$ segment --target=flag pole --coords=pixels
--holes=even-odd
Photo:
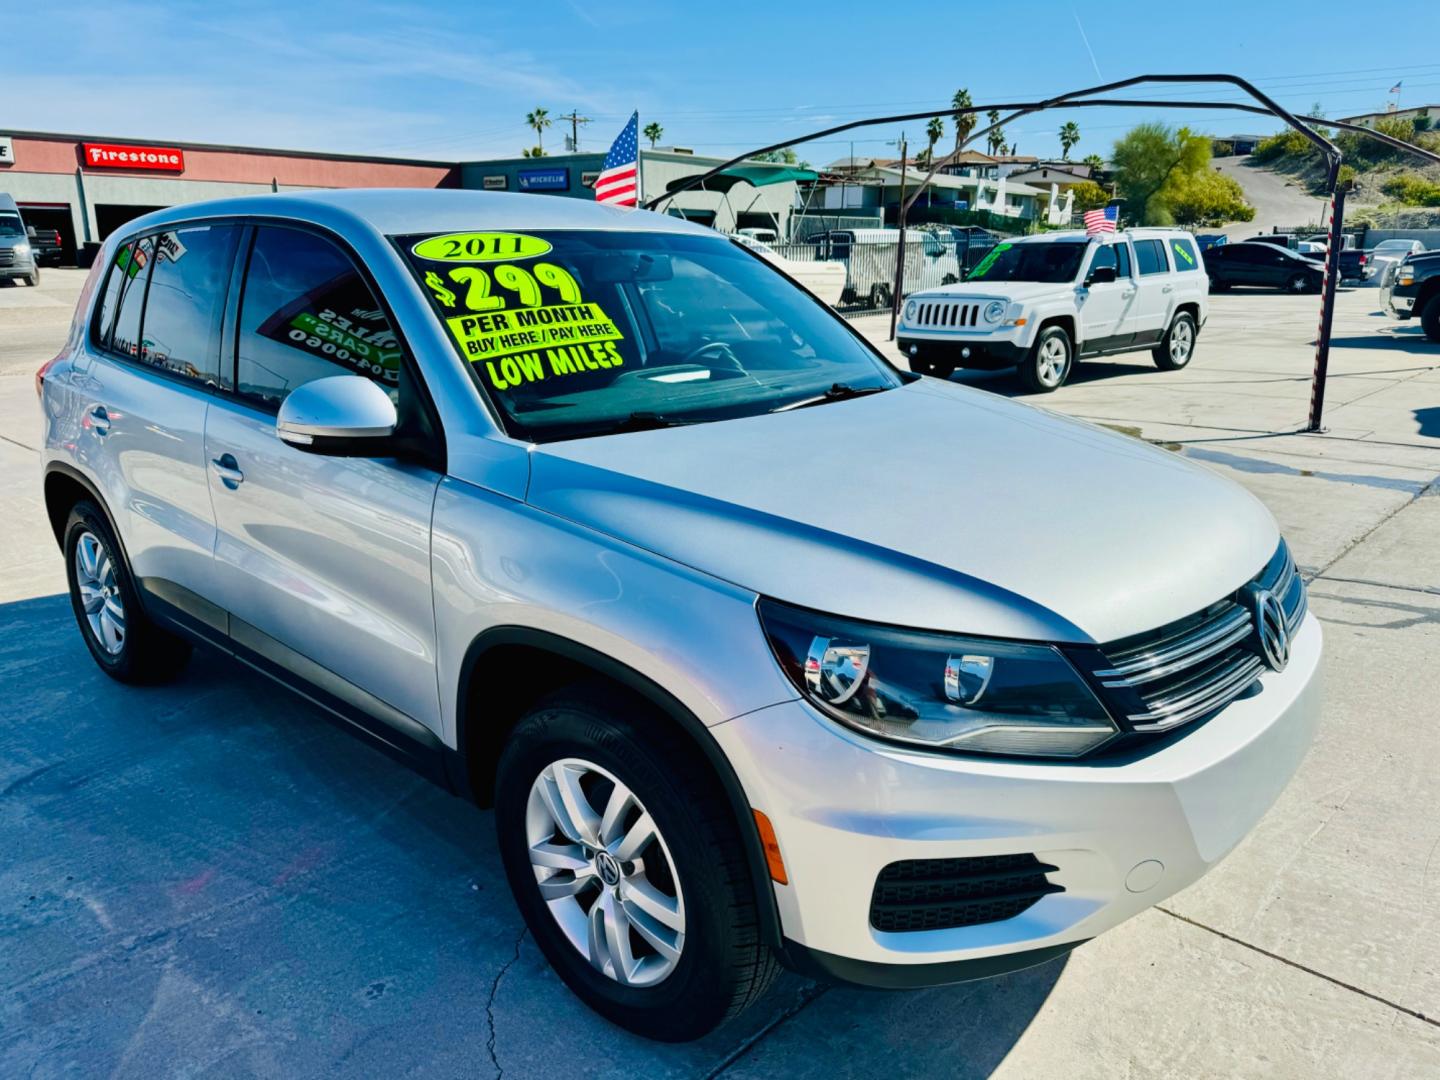
[[[636,182],[637,196],[636,209],[643,208],[645,204],[643,183],[644,171],[643,167],[644,149],[639,143],[638,135],[640,131],[638,123],[638,110],[635,111],[635,117],[637,136]]]

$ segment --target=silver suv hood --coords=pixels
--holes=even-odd
[[[895,390],[849,401],[724,422],[543,445],[533,451],[528,501],[539,508],[756,592],[801,606],[894,625],[1030,639],[1107,642],[1187,616],[1232,591],[1258,572],[1279,543],[1275,520],[1248,492],[1220,476],[1143,442],[985,393],[926,379]]]
[[[1053,283],[1010,281],[977,281],[936,287],[914,294],[911,298],[916,300],[1001,298],[1021,302],[1074,296],[1077,287],[1073,282]]]

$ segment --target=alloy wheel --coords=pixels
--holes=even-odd
[[[84,531],[77,540],[74,555],[74,565],[78,590],[89,630],[94,640],[109,656],[119,656],[124,646],[126,629],[125,612],[116,574],[115,562],[103,541],[92,532]]]
[[[532,783],[526,810],[526,836],[529,856],[540,894],[567,939],[597,971],[625,986],[644,987],[658,984],[673,972],[684,948],[686,920],[683,896],[670,852],[654,820],[634,793],[612,773],[588,761],[567,757],[547,765]]]
[[[1181,319],[1173,327],[1171,331],[1169,351],[1172,362],[1178,366],[1182,366],[1187,362],[1193,347],[1194,338],[1193,331],[1189,322]]]
[[[1037,364],[1039,380],[1046,386],[1053,387],[1059,386],[1064,377],[1069,364],[1069,351],[1063,339],[1057,335],[1049,338],[1041,344]]]

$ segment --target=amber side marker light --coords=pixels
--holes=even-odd
[[[774,829],[768,817],[761,810],[752,808],[752,812],[760,835],[770,876],[778,884],[788,884],[788,879]]]

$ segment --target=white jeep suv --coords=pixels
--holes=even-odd
[[[1208,310],[1208,278],[1193,235],[1176,229],[1142,228],[1093,237],[1080,232],[1060,232],[1007,241],[996,246],[963,283],[918,292],[907,300],[896,337],[913,370],[946,379],[958,367],[989,369],[1015,367],[1028,390],[1048,393],[1065,384],[1077,359],[1150,349],[1159,368],[1173,371],[1188,365]]]

